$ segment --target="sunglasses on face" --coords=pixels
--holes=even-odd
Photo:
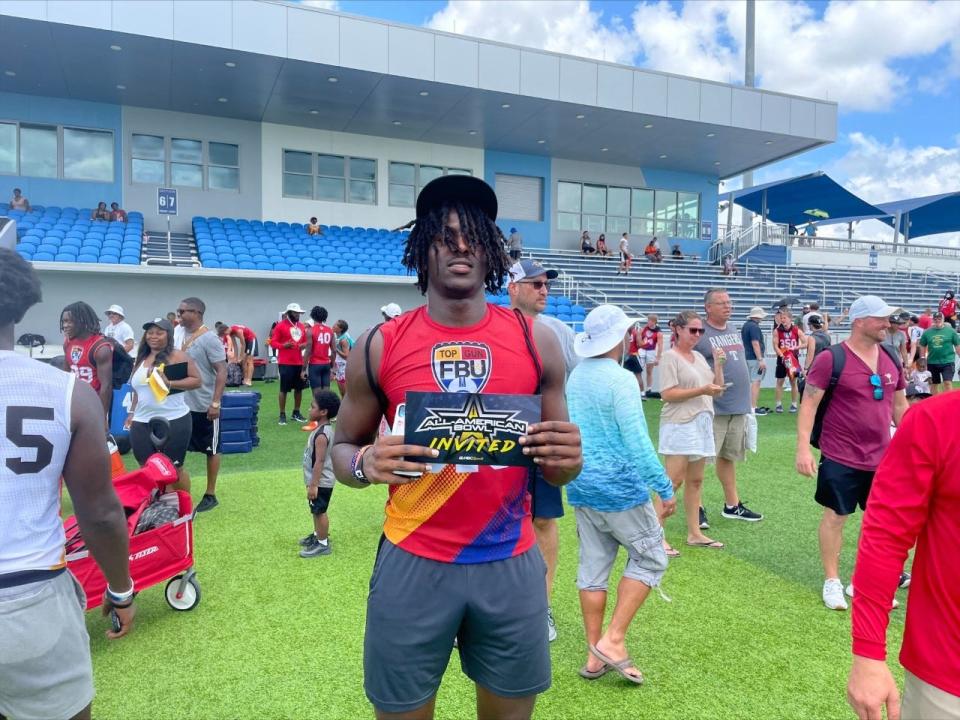
[[[521,281],[517,284],[524,284],[532,286],[536,290],[538,291],[544,288],[550,290],[552,283],[549,281],[536,280],[534,281]]]
[[[876,401],[881,401],[884,397],[884,392],[879,374],[872,374],[869,379],[870,383],[873,388],[873,396]]]
[[[700,335],[704,334],[705,330],[704,328],[695,328],[689,327],[687,328],[686,328],[689,333],[693,335]]]
[[[197,311],[191,308],[187,308],[183,309],[179,309],[175,312],[177,316],[181,316],[186,313],[193,312],[197,312]]]

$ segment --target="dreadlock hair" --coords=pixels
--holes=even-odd
[[[475,206],[454,202],[430,210],[425,216],[418,218],[407,240],[402,261],[404,267],[417,273],[417,288],[425,295],[428,287],[428,272],[430,252],[434,242],[442,238],[450,251],[457,252],[456,244],[444,234],[448,213],[454,209],[459,217],[461,232],[470,251],[482,250],[487,264],[487,273],[484,279],[485,290],[491,294],[499,294],[511,262],[505,251],[502,232],[493,220]]]
[[[65,314],[69,312],[74,327],[75,337],[84,337],[95,334],[99,334],[100,330],[99,320],[95,311],[89,304],[79,301],[66,306],[62,311],[60,318],[60,329],[63,330],[63,319]]]
[[[328,312],[324,307],[320,306],[313,306],[310,312],[310,316],[315,322],[320,323],[325,323],[328,317]]]
[[[40,282],[31,264],[25,260],[17,253],[8,249],[0,248],[0,287],[4,288],[0,296],[0,326],[12,325],[20,322],[28,309],[42,300],[42,295]]]
[[[166,363],[174,349],[173,344],[173,337],[172,333],[164,331],[166,335],[166,346],[158,351],[153,364],[157,366],[162,363]],[[152,351],[147,342],[146,335],[150,328],[144,333],[139,345],[134,365],[135,370],[141,365],[144,360]]]

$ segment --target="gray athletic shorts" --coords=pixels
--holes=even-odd
[[[548,640],[545,576],[546,567],[537,546],[516,557],[487,563],[459,564],[440,562],[413,555],[384,540],[376,561],[370,583],[364,643],[364,686],[368,700],[381,712],[409,712],[427,703],[437,692],[457,637],[462,671],[477,684],[501,697],[525,697],[546,691],[551,686],[551,667]]]
[[[592,591],[606,590],[610,573],[621,545],[627,552],[628,558],[623,575],[651,587],[658,586],[669,563],[663,547],[663,531],[650,501],[621,512],[603,512],[581,506],[574,507],[579,539],[579,561],[577,577],[577,589]]]
[[[71,718],[93,701],[94,691],[89,637],[84,622],[85,597],[81,588],[68,570],[53,579],[0,590],[0,714],[18,720]]]

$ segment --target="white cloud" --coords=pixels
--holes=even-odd
[[[839,101],[843,110],[889,110],[908,87],[909,78],[893,66],[897,60],[932,55],[949,44],[953,62],[942,72],[960,76],[960,2],[847,2],[834,0],[818,20],[811,6],[795,0],[770,0],[756,4],[756,62],[759,86],[773,90]],[[633,13],[634,32],[640,43],[643,64],[657,69],[729,82],[743,78],[743,48],[745,33],[745,4],[729,0],[705,0],[701,2],[686,2],[679,10],[665,2],[641,3]]]
[[[628,29],[615,20],[608,26],[601,23],[602,13],[591,10],[588,0],[522,0],[511,2],[493,2],[482,0],[451,0],[446,7],[432,16],[427,24],[431,28],[545,50],[619,63],[631,63],[637,51],[637,42]]]

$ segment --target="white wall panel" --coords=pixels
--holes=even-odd
[[[231,3],[214,0],[177,0],[174,4],[174,40],[225,48],[233,48],[232,32],[233,28],[233,7]]]
[[[287,48],[286,21],[286,8],[282,6],[250,0],[234,0],[234,47],[244,51],[281,57],[286,56]]]
[[[119,32],[152,36],[168,39],[172,39],[174,35],[174,3],[170,0],[140,0],[136,2],[113,2],[112,21],[112,29]]]
[[[815,136],[817,139],[835,141],[837,134],[837,107],[835,104],[823,103],[816,103],[815,114]]]
[[[700,90],[700,121],[713,124],[726,125],[731,125],[732,103],[732,97],[731,88],[710,83],[701,83]]]
[[[434,37],[432,33],[404,28],[391,26],[388,33],[389,51],[389,70],[390,74],[431,81],[434,80],[434,58],[435,54]]]
[[[688,120],[698,120],[700,112],[700,81],[668,76],[667,82],[668,86],[667,93],[667,115],[671,117]]]
[[[755,91],[737,88],[732,88],[732,125],[758,131],[761,127],[762,107],[762,93]]]
[[[479,45],[477,41],[443,35],[437,35],[435,39],[435,74],[437,82],[442,82],[461,85],[474,88],[478,86],[478,59]]]
[[[665,116],[667,112],[667,76],[639,71],[634,72],[633,111],[647,114]]]
[[[28,19],[41,20],[47,20],[47,3],[43,0],[35,0],[28,2],[21,0],[0,0],[0,15],[9,15]]]
[[[108,0],[47,0],[47,20],[51,22],[88,27],[99,29],[110,29],[112,21],[111,4]]]
[[[560,96],[560,60],[557,56],[544,53],[521,51],[520,66],[520,90],[521,94],[552,100],[557,100]]]
[[[335,15],[287,7],[287,57],[304,61],[335,65],[339,65],[340,47],[340,18]]]
[[[785,96],[764,94],[762,100],[762,108],[761,129],[768,132],[781,133],[786,134],[790,132],[790,108],[791,99]]]
[[[414,208],[393,207],[389,205],[389,161],[409,162],[471,169],[475,176],[483,178],[483,149],[468,148],[265,123],[261,125],[262,217],[268,219],[303,222],[306,217],[317,216],[322,223],[371,227],[397,227],[413,218]],[[298,150],[377,159],[377,205],[342,203],[286,198],[282,194],[282,149]]]
[[[352,18],[342,17],[340,23],[340,62],[342,66],[374,72],[386,73],[388,68],[387,45],[387,25],[365,21]]]
[[[810,138],[815,137],[816,129],[816,103],[809,101],[797,99],[791,99],[790,122],[790,130],[791,134],[797,135]]]
[[[578,60],[561,56],[560,63],[560,99],[568,102],[593,105],[597,102],[597,64],[593,62]]]
[[[520,53],[517,49],[483,43],[479,43],[479,88],[515,94],[520,94]]]
[[[623,68],[606,65],[598,65],[597,76],[597,104],[602,107],[628,111],[633,110],[633,72],[627,68]]]

